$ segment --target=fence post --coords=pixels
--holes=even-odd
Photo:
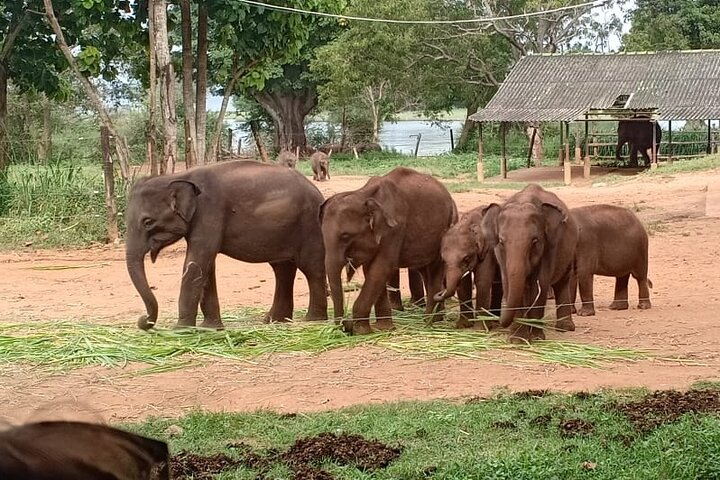
[[[454,145],[454,140],[453,131],[451,127],[449,130],[450,135],[451,151],[451,152],[454,151],[455,146]]]
[[[570,159],[570,146],[569,142],[570,130],[570,122],[564,122],[564,126],[562,123],[560,127],[565,129],[565,139],[563,157],[564,185],[571,185],[572,173]]]
[[[118,239],[117,210],[114,188],[115,184],[112,158],[110,152],[110,136],[108,127],[102,126],[100,130],[101,149],[102,153],[105,194],[106,214],[106,243],[115,243]]]
[[[477,181],[482,183],[484,180],[484,175],[483,142],[483,133],[482,122],[479,122],[478,127],[478,158],[476,167],[477,171]]]
[[[422,133],[420,133],[416,135],[410,135],[411,138],[416,137],[417,137],[416,146],[415,144],[414,153],[414,157],[417,157],[419,148],[419,145],[422,137]]]
[[[500,127],[501,131],[501,157],[500,172],[503,179],[507,179],[507,157],[506,140],[507,126],[506,122],[502,122]]]
[[[671,164],[673,163],[673,153],[672,132],[672,123],[671,119],[668,123],[669,130],[668,133],[668,163]]]
[[[584,155],[584,159],[583,178],[589,179],[591,175],[591,166],[589,153],[588,136],[589,124],[588,115],[585,115],[585,131],[584,140],[585,144]]]

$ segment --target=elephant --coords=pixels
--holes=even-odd
[[[158,305],[148,283],[143,259],[148,252],[153,263],[162,249],[184,238],[187,243],[179,301],[178,326],[195,326],[199,302],[204,316],[202,327],[223,329],[217,292],[215,268],[216,256],[221,253],[237,260],[254,263],[270,263],[276,280],[273,304],[265,320],[282,322],[293,316],[293,287],[297,268],[307,277],[310,296],[306,320],[327,320],[327,298],[324,260],[325,254],[318,213],[323,197],[317,188],[298,171],[276,165],[250,161],[232,161],[195,168],[171,175],[141,178],[133,187],[128,200],[127,217],[126,262],[130,278],[145,304],[147,312],[137,323],[142,330],[152,328],[157,321]]]
[[[647,152],[653,145],[653,129],[655,133],[655,151],[659,153],[659,149],[662,136],[662,131],[659,123],[650,121],[649,117],[633,117],[636,118],[648,118],[648,121],[634,120],[619,120],[617,132],[618,136],[615,159],[622,162],[621,152],[622,146],[627,142],[630,148],[629,165],[633,167],[638,167],[638,152],[640,152],[645,161],[645,165],[649,166],[652,160]]]
[[[575,260],[575,272],[571,284],[571,303],[575,305],[578,283],[582,304],[577,314],[582,317],[595,315],[593,295],[593,275],[616,277],[614,299],[609,308],[614,311],[628,309],[628,285],[630,274],[637,280],[639,292],[638,309],[651,309],[649,288],[652,288],[652,283],[648,278],[648,235],[644,227],[635,214],[626,208],[612,205],[600,204],[570,209],[570,214],[578,227],[578,242]]]
[[[287,150],[281,150],[277,157],[276,163],[292,169],[296,168],[297,157],[294,153]]]
[[[425,289],[421,273],[416,269],[407,269],[409,287],[411,295],[411,303],[416,306],[421,307],[425,307]],[[388,294],[390,303],[393,310],[404,311],[400,287],[400,270],[398,269],[391,277],[387,283]]]
[[[330,157],[332,153],[331,149],[329,154],[319,151],[314,152],[310,157],[311,165],[313,173],[313,180],[318,181],[324,181],[330,179],[329,169]]]
[[[4,480],[104,480],[108,479],[123,480],[168,480],[170,476],[168,447],[166,443],[107,426],[83,422],[51,421],[25,424],[0,432],[0,477]]]
[[[397,167],[385,175],[372,177],[361,189],[336,194],[327,199],[321,207],[320,214],[326,252],[325,263],[336,317],[344,317],[343,292],[341,278],[342,269],[349,262],[357,268],[362,265],[365,276],[364,284],[352,308],[352,320],[343,321],[344,330],[351,334],[364,334],[372,332],[369,320],[371,308],[375,307],[376,329],[385,330],[394,328],[386,284],[399,268],[414,268],[420,271],[427,290],[426,301],[426,312],[438,320],[442,315],[435,312],[434,294],[441,290],[443,278],[440,245],[443,234],[457,221],[457,211],[454,201],[445,187],[432,177],[404,167]]]
[[[448,230],[443,237],[441,245],[441,254],[445,267],[445,289],[437,294],[435,300],[441,301],[457,293],[460,305],[460,315],[455,327],[462,328],[481,326],[485,329],[490,329],[492,322],[470,322],[476,312],[486,311],[499,317],[502,297],[502,285],[499,268],[492,248],[487,245],[482,236],[481,227],[485,206],[475,208],[460,216],[459,221]],[[476,294],[475,308],[473,310],[472,293],[473,284],[475,288]]]
[[[515,318],[534,319],[543,319],[548,293],[551,287],[554,291],[557,314],[556,328],[561,331],[571,331],[575,330],[570,307],[570,283],[578,236],[578,229],[564,202],[556,195],[535,184],[531,184],[509,198],[504,205],[492,204],[485,209],[482,225],[482,233],[487,243],[493,246],[500,267],[505,301],[501,313],[500,326],[504,328],[510,327],[509,340],[516,343],[545,338],[544,330],[528,324],[516,322]]]

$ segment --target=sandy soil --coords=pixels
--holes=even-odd
[[[596,317],[576,318],[577,332],[549,336],[598,345],[652,349],[660,357],[681,357],[685,362],[657,360],[615,365],[603,370],[545,365],[516,365],[477,360],[416,360],[376,348],[338,350],[319,355],[275,355],[244,364],[210,360],[200,367],[136,378],[119,369],[89,368],[54,377],[32,369],[2,369],[0,384],[0,404],[5,405],[1,417],[10,422],[62,417],[96,420],[138,419],[158,415],[178,415],[193,409],[244,411],[266,408],[284,412],[315,411],[363,403],[486,395],[501,387],[516,390],[547,388],[564,391],[591,390],[608,387],[684,388],[699,380],[720,378],[720,335],[716,313],[720,304],[718,261],[720,254],[720,171],[649,178],[634,178],[614,184],[612,177],[581,181],[572,186],[552,188],[571,207],[595,203],[611,203],[633,208],[651,232],[650,276],[654,284],[651,311],[636,310],[637,286],[631,281],[631,310],[619,312],[606,309],[612,297],[613,279],[595,277]],[[143,307],[127,276],[121,245],[79,250],[47,251],[23,250],[0,253],[0,318],[1,322],[69,320],[89,322],[134,324]],[[218,260],[218,281],[221,304],[224,309],[246,305],[270,305],[274,286],[270,266],[245,264],[223,257]],[[158,299],[165,324],[174,322],[184,246],[178,244],[147,268]],[[453,195],[461,211],[506,198],[514,191],[496,187]],[[325,195],[361,187],[366,177],[335,177],[319,186]],[[511,172],[510,181],[527,181],[562,178],[558,168]],[[307,285],[300,273],[296,286],[296,305],[306,306]],[[84,268],[60,270],[42,270],[35,267],[74,265]]]

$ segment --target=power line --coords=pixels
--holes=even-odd
[[[598,7],[606,4],[611,0],[596,0],[579,4],[552,9],[527,13],[494,17],[485,17],[469,19],[449,20],[404,20],[361,17],[313,11],[269,4],[253,0],[237,0],[241,3],[278,11],[341,19],[380,23],[401,24],[424,24],[429,25],[452,24],[483,23],[520,18],[526,18],[537,16],[585,7]]]

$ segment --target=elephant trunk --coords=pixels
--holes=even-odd
[[[156,298],[151,290],[146,276],[144,264],[145,251],[141,249],[133,249],[129,247],[126,253],[126,263],[129,275],[133,284],[140,295],[146,307],[147,315],[142,315],[138,321],[138,327],[143,330],[147,330],[153,327],[156,323],[158,315],[158,304]]]
[[[333,260],[326,259],[326,271],[331,292],[331,296],[333,304],[335,318],[342,318],[344,315],[344,307],[343,290],[341,274],[346,262],[342,260],[332,259]]]
[[[442,301],[454,295],[461,280],[464,276],[466,272],[463,272],[460,268],[453,266],[446,268],[445,278],[446,284],[446,288],[435,294],[434,299],[437,302]]]
[[[525,307],[524,301],[527,277],[527,270],[521,266],[515,266],[515,268],[508,269],[507,276],[507,285],[506,302],[502,309],[500,321],[500,327],[505,328],[511,325],[521,310]]]

